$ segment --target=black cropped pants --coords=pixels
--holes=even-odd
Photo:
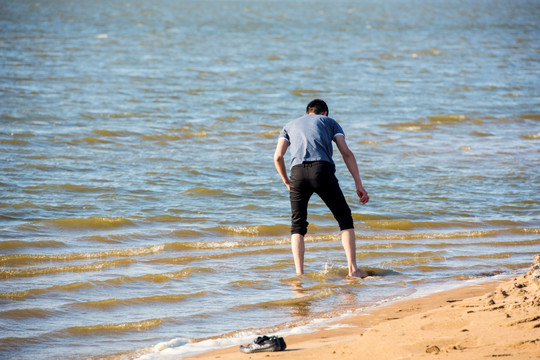
[[[351,211],[341,190],[337,179],[335,175],[335,166],[329,162],[319,161],[314,162],[306,162],[292,167],[290,179],[290,199],[292,216],[291,217],[291,234],[299,234],[303,236],[307,233],[308,222],[307,221],[307,207],[310,199],[314,192],[322,199],[330,210],[340,226],[341,231],[354,228]]]

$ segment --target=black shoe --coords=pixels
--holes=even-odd
[[[251,344],[244,346],[240,346],[240,351],[244,353],[270,352],[281,351],[286,350],[286,343],[282,337],[272,336],[271,337],[265,336],[258,336]]]
[[[278,337],[277,340],[280,346],[280,351],[282,351],[286,349],[286,344],[283,338],[282,337]]]

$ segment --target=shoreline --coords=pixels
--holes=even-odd
[[[445,359],[473,359],[501,357],[508,359],[538,359],[540,355],[540,256],[536,255],[530,271],[525,274],[505,277],[501,279],[434,293],[421,297],[405,299],[339,320],[334,321],[316,332],[286,336],[287,349],[283,351],[246,354],[239,352],[238,345],[183,358],[195,360],[279,359],[287,360],[330,359],[418,359],[438,357]]]

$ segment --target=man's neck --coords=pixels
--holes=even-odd
[[[313,112],[310,112],[305,115],[317,115],[328,116],[328,112],[324,112],[320,114],[317,114]]]

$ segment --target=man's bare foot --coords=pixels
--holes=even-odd
[[[366,278],[368,276],[366,272],[360,269],[358,269],[358,270],[352,273],[347,276],[349,278]]]

